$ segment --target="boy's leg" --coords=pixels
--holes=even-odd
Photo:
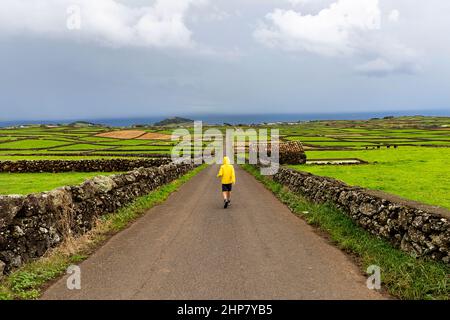
[[[227,201],[228,205],[231,205],[231,191],[228,191],[227,194]]]
[[[229,201],[227,197],[227,193],[228,193],[227,191],[223,191],[224,203],[224,208],[226,209],[228,207]]]

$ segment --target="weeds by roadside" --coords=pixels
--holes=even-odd
[[[401,299],[435,299],[450,300],[450,267],[442,263],[424,259],[417,259],[400,250],[393,247],[387,242],[372,235],[357,225],[346,215],[330,204],[315,204],[291,192],[287,188],[263,175],[255,167],[248,165],[243,165],[244,169],[253,175],[271,191],[296,214],[300,216],[310,224],[326,232],[332,241],[345,251],[356,256],[364,272],[371,265],[377,265],[381,267],[382,284],[390,294]]]
[[[61,276],[66,270],[69,265],[79,263],[85,259],[108,238],[129,226],[135,220],[149,209],[163,202],[183,184],[189,180],[207,166],[203,165],[196,168],[178,179],[156,189],[144,196],[138,198],[133,202],[114,213],[99,217],[94,228],[90,232],[75,238],[68,238],[58,247],[49,252],[43,257],[25,265],[4,278],[0,283],[0,300],[23,299],[37,299],[46,283]]]

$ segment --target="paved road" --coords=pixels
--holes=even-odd
[[[296,217],[268,191],[250,175],[241,169],[236,170],[238,183],[235,187],[232,205],[228,210],[223,210],[219,183],[215,176],[218,167],[210,166],[184,185],[163,204],[152,209],[130,227],[112,238],[87,260],[80,264],[82,275],[82,290],[69,291],[66,287],[66,278],[62,278],[47,290],[41,298],[48,299],[381,299],[381,295],[366,288],[365,279],[348,257],[317,234],[302,220]]]

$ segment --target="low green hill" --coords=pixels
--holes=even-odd
[[[183,124],[192,125],[194,121],[194,120],[189,119],[180,117],[172,117],[161,121],[154,124],[154,126],[163,126],[178,125]]]

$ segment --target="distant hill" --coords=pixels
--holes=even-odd
[[[99,126],[101,125],[85,121],[75,121],[77,122],[73,122],[69,124],[68,125],[68,126],[73,127],[86,127]]]
[[[168,118],[159,122],[155,123],[154,126],[166,126],[175,125],[186,124],[193,125],[191,124],[195,121],[190,119],[179,117],[171,117],[173,118]]]

